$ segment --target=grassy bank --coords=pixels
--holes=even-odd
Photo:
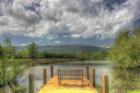
[[[130,91],[127,93],[140,93],[140,90],[135,90],[134,91]]]

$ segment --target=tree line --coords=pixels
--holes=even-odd
[[[18,50],[15,48],[16,47],[12,45],[11,40],[10,38],[6,38],[4,41],[4,43],[0,44],[0,58],[2,59],[6,59],[4,58],[9,59],[13,58],[16,59],[38,59],[53,58],[59,58],[74,59],[81,60],[92,59],[101,60],[99,59],[104,59],[108,56],[105,55],[107,55],[107,51],[99,51],[95,52],[81,51],[74,53],[66,53],[60,52],[62,53],[52,52],[43,51],[39,50],[38,46],[39,47],[35,42],[33,42],[27,46],[26,47],[26,48],[22,50]]]

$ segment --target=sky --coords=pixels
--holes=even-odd
[[[135,28],[140,26],[140,0],[0,0],[0,42],[2,42],[5,37],[11,37],[12,41],[13,44],[19,46],[27,45],[31,43],[31,42],[35,42],[40,45],[51,45],[72,44],[84,44],[89,45],[108,46],[112,45],[113,42],[119,33],[126,30],[131,30]]]

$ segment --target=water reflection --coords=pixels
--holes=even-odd
[[[93,65],[96,71],[96,85],[100,91],[99,93],[100,93],[103,91],[101,90],[102,86],[102,78],[105,74],[109,75],[109,79],[110,85],[109,84],[110,89],[110,93],[127,93],[128,90],[131,90],[140,89],[140,73],[140,69],[131,69],[131,70],[116,68],[112,67],[112,65],[110,64],[92,64],[88,64],[87,62],[86,66],[87,64],[89,67],[89,78],[91,81],[92,69]],[[32,67],[24,72],[20,79],[18,80],[20,84],[21,85],[27,88],[27,92],[28,90],[28,77],[29,73],[31,73],[35,75],[35,93],[38,93],[39,89],[43,86],[43,70],[44,68],[47,69],[48,75],[48,79],[46,80],[50,80],[51,76],[50,75],[50,65],[44,65],[42,66],[36,66]],[[85,72],[85,63],[84,65],[82,64],[78,64],[76,65],[71,63],[69,64],[55,64],[54,67],[54,75],[57,75],[57,69],[61,68],[66,69],[64,68],[75,69],[83,69]]]
[[[51,73],[50,68],[51,65],[44,65],[46,66],[42,65],[44,66],[39,65],[41,66],[36,66],[29,68],[31,69],[26,70],[18,81],[19,81],[20,85],[21,85],[27,88],[27,92],[28,90],[29,84],[28,75],[31,74],[29,73],[34,74],[35,78],[35,93],[37,93],[39,90],[43,85],[43,69],[47,69],[48,75],[47,80],[50,80],[51,78],[50,71]],[[93,65],[96,71],[96,85],[100,87],[102,87],[102,77],[104,74],[108,74],[108,76],[110,72],[109,71],[110,66],[109,64],[105,65],[90,64],[89,66],[88,64],[89,68],[89,78],[91,81],[92,71]],[[85,63],[84,65],[82,64],[76,64],[78,65],[72,64],[55,64],[54,67],[54,75],[57,75],[57,69],[61,68],[62,69],[82,69],[84,72],[85,74]]]

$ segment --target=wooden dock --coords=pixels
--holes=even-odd
[[[65,90],[65,93],[98,93],[97,89],[93,87],[91,82],[85,77],[83,79],[83,85],[84,86],[80,87],[81,83],[79,80],[63,80],[62,85],[64,86],[57,86],[59,85],[58,82],[58,76],[54,76],[49,82],[48,80],[48,83],[43,86],[40,90],[39,93],[64,93]]]
[[[51,79],[50,80],[46,80],[48,79],[47,76],[48,78],[47,72],[48,74],[47,69],[44,69],[43,71],[44,81],[43,79],[44,84],[43,86],[38,93],[99,93],[99,92],[96,87],[96,83],[95,80],[96,82],[95,73],[95,69],[93,66],[92,71],[92,81],[89,80],[89,69],[87,65],[85,69],[85,73],[82,72],[84,72],[81,68],[81,70],[74,70],[68,69],[70,70],[66,69],[65,70],[63,69],[58,69],[58,71],[57,75],[54,76],[54,71],[53,71],[54,69],[52,65],[50,68],[51,75]],[[102,85],[103,83],[102,92],[103,93],[109,93],[109,86],[108,75],[104,75],[103,78]],[[29,92],[27,93],[34,93],[34,76],[35,75],[31,74],[29,76]]]

